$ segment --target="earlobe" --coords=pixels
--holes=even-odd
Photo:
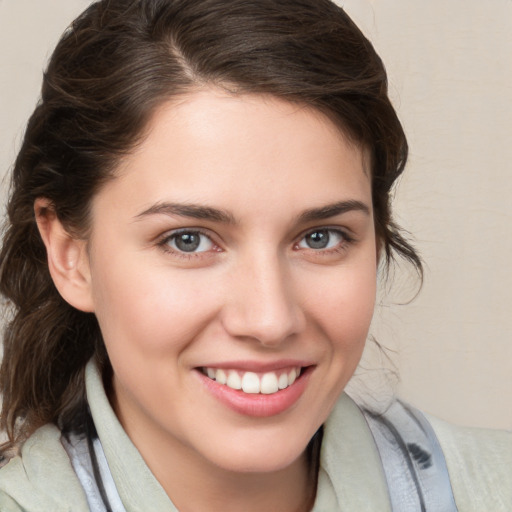
[[[89,261],[86,249],[86,241],[73,236],[67,231],[58,218],[50,201],[44,198],[37,198],[34,204],[35,216],[39,231],[46,248],[50,274],[59,293],[70,305],[84,312],[94,312],[94,307],[92,296]]]

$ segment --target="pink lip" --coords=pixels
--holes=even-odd
[[[314,367],[310,366],[303,369],[299,378],[290,386],[285,389],[269,395],[261,394],[248,394],[241,391],[232,389],[225,385],[220,384],[206,376],[200,371],[195,371],[203,384],[211,394],[222,403],[237,413],[253,417],[270,417],[284,412],[293,406],[300,398],[305,390],[308,381]],[[254,364],[251,364],[251,369],[246,371],[272,371],[284,367],[282,366],[262,370],[259,368],[256,370]],[[230,366],[213,366],[216,368],[230,368],[245,369],[238,364],[230,363]]]
[[[223,370],[234,369],[244,371],[251,371],[257,373],[262,373],[300,367],[303,368],[308,367],[313,365],[313,363],[309,361],[301,361],[294,359],[284,359],[279,361],[269,362],[263,362],[247,361],[243,360],[217,363],[210,363],[201,366],[206,368],[225,369]]]

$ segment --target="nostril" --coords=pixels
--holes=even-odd
[[[281,259],[273,252],[270,256],[267,252],[260,256],[252,254],[249,260],[238,263],[244,266],[232,274],[229,286],[229,293],[223,306],[222,319],[223,327],[231,336],[243,339],[255,340],[266,346],[277,346],[291,336],[303,330],[305,324],[303,313],[293,291],[293,282],[286,268],[282,268]]]
[[[278,345],[292,336],[299,333],[303,327],[299,317],[294,311],[258,311],[254,309],[248,310],[240,306],[236,306],[224,314],[222,323],[224,328],[231,336],[242,339],[252,340],[256,340],[264,346],[273,346]]]

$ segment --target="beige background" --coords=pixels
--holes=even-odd
[[[398,306],[414,293],[414,276],[401,271],[391,292],[382,287],[382,305],[377,310],[373,330],[380,343],[397,352],[391,355],[400,374],[399,394],[421,408],[456,423],[512,429],[512,273],[508,263],[512,259],[512,0],[372,0],[338,0],[374,43],[388,68],[391,96],[405,127],[411,147],[410,162],[396,197],[396,214],[401,223],[412,233],[427,264],[424,288],[413,304]],[[24,125],[37,99],[43,65],[62,30],[89,2],[85,0],[0,0],[0,173],[5,173],[15,156]],[[374,370],[379,363],[370,349],[369,360],[359,372],[358,386],[367,382],[367,393],[379,394],[387,389],[387,380]],[[4,201],[6,185],[3,181],[0,201]]]

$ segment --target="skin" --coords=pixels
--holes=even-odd
[[[183,511],[277,510],[288,511],[306,510],[310,489],[304,452],[308,442],[328,415],[359,362],[374,308],[377,258],[370,183],[364,151],[347,139],[333,123],[319,112],[266,96],[235,96],[213,89],[196,92],[161,107],[151,120],[147,137],[138,148],[121,162],[115,179],[105,185],[93,199],[91,236],[87,243],[67,238],[55,217],[39,215],[40,228],[55,263],[49,266],[63,296],[78,308],[96,312],[114,371],[112,404],[121,423],[176,506]],[[298,401],[282,413],[258,419],[232,410],[208,391],[197,368],[230,362],[269,363],[286,359],[305,362],[310,368],[309,379]],[[222,211],[226,218],[193,218],[187,211],[173,212],[162,208],[163,203],[201,206]],[[197,252],[180,252],[174,236],[178,229],[203,232]],[[331,238],[327,248],[311,248],[309,234],[320,231]],[[320,220],[317,209],[349,201],[348,211],[331,210]]]

